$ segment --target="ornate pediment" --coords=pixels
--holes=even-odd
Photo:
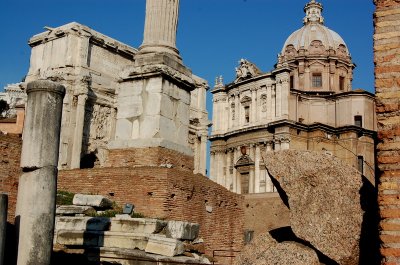
[[[239,62],[239,67],[236,67],[236,78],[234,82],[236,83],[237,82],[245,80],[261,74],[262,73],[260,69],[254,64],[244,59],[241,59]]]

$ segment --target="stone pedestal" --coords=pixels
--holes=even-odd
[[[8,199],[8,194],[0,194],[0,265],[5,265],[4,262],[4,255],[6,238],[7,220]]]
[[[18,254],[17,265],[23,265],[31,264],[40,265],[49,265],[51,257],[54,228],[55,209],[57,184],[57,171],[59,148],[62,107],[65,91],[64,87],[53,82],[44,80],[39,80],[28,84],[27,92],[28,96],[27,107],[27,111],[24,128],[21,162],[21,166],[24,172],[20,177],[18,191],[16,214],[16,221],[19,238],[18,245]]]

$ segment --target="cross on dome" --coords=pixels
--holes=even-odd
[[[316,0],[311,0],[304,8],[304,12],[306,13],[306,17],[302,20],[305,25],[313,23],[324,24],[324,19],[322,15],[323,7],[321,3],[314,1]]]

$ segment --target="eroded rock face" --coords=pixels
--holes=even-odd
[[[331,259],[342,265],[359,264],[359,245],[363,216],[360,201],[360,192],[362,185],[362,177],[357,170],[344,164],[338,158],[320,153],[303,151],[287,150],[268,153],[264,158],[269,173],[281,188],[281,198],[287,196],[287,202],[290,209],[290,223],[293,231],[297,237],[308,242],[314,247]]]
[[[246,246],[239,256],[236,258],[235,265],[263,265],[267,264],[282,265],[294,264],[299,265],[320,265],[318,257],[315,251],[301,244],[294,242],[286,242],[278,243],[268,232],[255,238],[253,242]]]

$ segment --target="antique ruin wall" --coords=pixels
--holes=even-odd
[[[396,0],[375,0],[376,10],[374,17],[375,32],[374,36],[375,70],[375,81],[377,104],[378,134],[377,158],[380,177],[378,200],[379,200],[381,221],[380,226],[381,254],[383,258],[381,264],[390,265],[400,264],[400,237],[399,233],[400,229],[400,178],[399,180],[400,172],[400,106],[399,102],[400,96],[400,69],[399,65],[400,43],[399,25],[400,17],[400,1]]]

